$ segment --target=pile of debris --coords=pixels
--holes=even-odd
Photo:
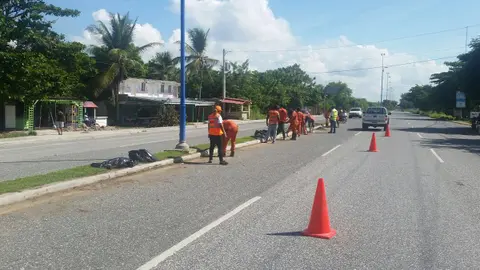
[[[139,149],[137,150],[132,150],[128,152],[128,157],[118,157],[106,160],[100,163],[92,163],[91,166],[97,168],[113,169],[130,168],[135,166],[141,163],[151,163],[159,160],[146,149]]]

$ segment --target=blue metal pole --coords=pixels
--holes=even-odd
[[[185,81],[186,83],[185,62],[185,41],[185,0],[180,0],[180,4],[181,26],[180,30],[181,32],[180,48],[181,52],[180,58],[181,58],[180,78],[181,88],[180,114],[180,123],[179,144],[175,147],[178,149],[188,149],[189,147],[186,141],[186,88]]]

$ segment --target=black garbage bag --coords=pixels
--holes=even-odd
[[[118,158],[113,158],[100,163],[92,163],[91,166],[93,167],[100,168],[113,169],[130,168],[135,166],[136,164],[137,163],[133,160],[129,158],[123,157],[116,157]]]
[[[256,139],[262,141],[260,142],[264,142],[267,135],[268,131],[267,129],[262,129],[264,130],[256,130],[254,134],[254,136]]]
[[[149,163],[154,162],[159,160],[152,155],[148,150],[144,149],[140,149],[138,150],[132,150],[128,152],[129,158],[134,161],[144,163]]]

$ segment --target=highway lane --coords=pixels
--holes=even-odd
[[[296,172],[327,151],[353,137],[357,131],[347,131],[343,125],[335,136],[324,132],[301,137],[298,141],[279,141],[275,144],[263,144],[238,150],[236,158],[226,158],[231,163],[227,166],[195,164],[178,165],[125,178],[121,180],[95,186],[82,188],[64,195],[31,203],[26,203],[27,208],[8,207],[0,211],[13,211],[0,216],[0,243],[0,269],[17,269],[23,267],[27,269],[134,269],[147,261],[154,256],[196,231],[243,202],[294,176]],[[358,120],[352,120],[351,127],[360,126]],[[207,160],[199,159],[202,163]]]
[[[121,180],[84,188],[57,196],[1,209],[0,236],[0,269],[136,269],[143,265],[150,269],[148,262],[160,263],[156,269],[474,269],[480,268],[479,195],[475,169],[459,166],[467,160],[479,160],[473,153],[445,146],[435,148],[443,163],[431,152],[432,146],[418,135],[412,124],[431,136],[440,136],[445,128],[440,122],[437,131],[426,132],[433,122],[419,119],[410,120],[408,114],[394,113],[392,117],[392,137],[386,139],[383,132],[377,132],[378,153],[367,153],[372,131],[360,131],[361,121],[353,118],[334,135],[325,132],[302,137],[296,142],[287,141],[241,149],[236,158],[229,158],[230,166],[204,165],[205,159],[133,176]],[[318,176],[325,178],[332,226],[338,235],[330,241],[299,236],[299,232],[307,227]],[[175,253],[170,250],[173,246],[183,248]]]
[[[449,166],[449,161],[440,162],[437,158],[414,132],[399,131],[410,125],[407,120],[393,119],[392,124],[393,130],[391,138],[377,137],[379,153],[365,153],[366,145],[370,138],[370,133],[362,133],[340,147],[325,160],[319,158],[266,192],[257,195],[261,198],[246,209],[215,228],[170,257],[159,257],[160,264],[156,269],[363,269],[478,269],[480,265],[479,207],[478,176],[476,169],[463,168],[462,174],[450,170],[460,164],[459,160],[473,158],[468,153],[444,149],[446,153],[456,156],[456,162]],[[307,227],[317,176],[325,177],[332,227],[337,230],[337,236],[331,240],[324,240],[299,236],[299,232]],[[442,123],[437,133],[451,126]],[[412,125],[419,127],[424,123],[416,122]],[[438,134],[430,129],[430,134]]]
[[[128,156],[128,151],[134,149],[144,148],[154,153],[165,150],[173,149],[178,142],[178,130],[161,131],[161,130],[153,132],[150,131],[131,134],[119,135],[108,137],[103,136],[91,139],[71,138],[67,140],[50,141],[41,141],[18,144],[19,143],[1,145],[0,158],[0,181],[10,180],[22,177],[50,172],[88,164],[120,156]],[[191,145],[207,143],[208,139],[206,133],[206,128],[187,129],[187,142]],[[265,128],[265,123],[245,123],[239,124],[240,129],[239,137],[252,136],[255,130]]]

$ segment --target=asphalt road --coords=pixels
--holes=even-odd
[[[169,149],[173,149],[178,142],[178,130],[149,130],[149,132],[117,135],[110,137],[83,138],[79,137],[56,141],[48,140],[32,140],[22,143],[12,143],[0,145],[0,181],[10,180],[22,177],[46,173],[88,164],[120,156],[128,156],[128,150],[144,148],[154,153]],[[207,143],[208,139],[206,133],[206,128],[187,129],[187,142],[191,145],[195,145]],[[239,124],[240,129],[238,137],[252,136],[256,129],[265,128],[265,123],[245,123]]]
[[[382,131],[377,132],[378,153],[367,152],[372,132],[360,131],[361,121],[353,118],[334,135],[323,132],[301,137],[298,141],[284,141],[239,149],[237,157],[229,158],[230,166],[206,165],[204,159],[77,190],[57,196],[0,209],[0,269],[136,269],[144,265],[148,269],[480,269],[480,238],[479,173],[478,136],[470,135],[467,128],[402,113],[393,113],[391,123],[392,138],[385,138]],[[338,234],[332,240],[325,240],[300,236],[299,232],[307,227],[318,177],[325,177],[331,224]],[[160,262],[156,268],[148,267]]]

